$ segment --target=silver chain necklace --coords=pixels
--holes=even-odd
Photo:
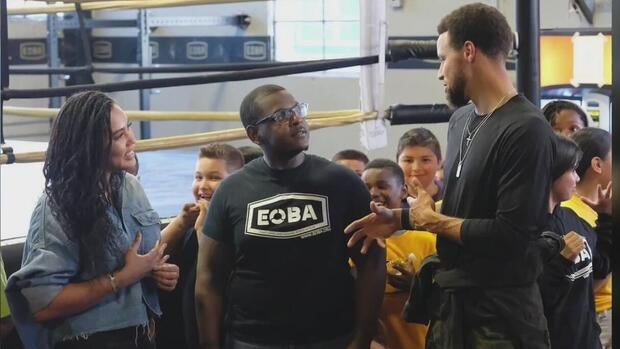
[[[465,126],[462,133],[459,146],[459,160],[457,165],[456,176],[457,180],[460,176],[461,172],[463,163],[469,153],[471,145],[477,134],[484,125],[491,117],[498,108],[501,107],[504,100],[508,100],[515,96],[514,91],[504,96],[492,110],[484,119],[479,125],[475,127],[473,131],[469,132],[469,126],[473,118],[469,117]],[[465,137],[465,133],[466,129],[468,133],[467,142],[466,148],[463,154],[463,141]],[[473,112],[472,110],[472,115],[475,115],[475,108]],[[510,97],[507,99],[505,98]]]

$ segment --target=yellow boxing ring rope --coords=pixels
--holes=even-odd
[[[245,129],[241,128],[232,129],[187,135],[166,137],[142,140],[138,140],[136,146],[136,151],[139,152],[195,146],[205,145],[209,143],[230,141],[234,140],[245,139],[246,135]],[[350,113],[350,111],[344,111],[340,112],[322,112],[328,116],[309,118],[308,123],[311,130],[329,127],[334,127],[352,124],[377,118],[377,112],[371,112],[366,113],[360,112]],[[45,160],[45,152],[26,152],[24,153],[16,153],[14,163],[23,163],[40,162]],[[2,154],[0,157],[0,165],[7,164],[9,159],[7,155]],[[238,114],[236,114],[237,119],[228,121],[233,121],[238,120]],[[336,115],[343,112],[346,115]]]
[[[75,12],[75,2],[80,3],[83,11],[94,10],[121,10],[144,9],[169,7],[190,6],[196,5],[217,4],[247,2],[256,1],[258,0],[118,0],[114,1],[75,1],[69,4],[59,4],[35,6],[17,7],[7,7],[7,14],[10,15],[51,14],[65,12]]]
[[[240,117],[238,112],[205,112],[183,111],[125,111],[130,121],[240,121]],[[37,108],[25,107],[3,106],[4,115],[41,118],[55,118],[59,111],[59,108]],[[308,115],[307,119],[317,119],[348,116],[359,114],[360,110],[353,110],[327,111],[312,112]]]

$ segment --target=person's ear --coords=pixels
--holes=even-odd
[[[401,190],[400,199],[403,200],[404,200],[409,196],[407,184],[403,183]]]
[[[603,160],[599,157],[594,157],[591,160],[591,162],[590,166],[593,171],[598,174],[602,174],[603,170],[603,163],[602,165]]]
[[[254,144],[258,145],[262,145],[262,138],[260,134],[259,129],[257,126],[248,126],[246,129],[246,133],[248,137]]]
[[[476,47],[473,42],[469,41],[465,41],[462,50],[464,59],[468,62],[471,63],[475,60],[475,58],[477,51]]]

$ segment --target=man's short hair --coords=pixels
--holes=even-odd
[[[577,144],[583,153],[583,155],[576,170],[577,174],[582,178],[584,177],[587,171],[591,166],[591,162],[594,157],[598,157],[604,160],[611,150],[611,137],[610,133],[602,129],[596,128],[584,128],[577,131],[571,135],[571,139]]]
[[[364,165],[368,164],[369,160],[367,156],[362,152],[357,150],[351,149],[348,149],[337,152],[332,158],[332,162],[335,162],[341,160],[356,160],[364,163]]]
[[[513,33],[504,15],[494,7],[479,3],[475,3],[460,7],[449,14],[442,19],[437,27],[438,34],[449,33],[451,47],[457,49],[461,49],[466,41],[471,41],[479,49],[488,56],[493,57],[503,56],[504,58],[508,56],[513,46]]]
[[[231,173],[243,167],[244,165],[244,161],[242,153],[237,149],[230,145],[222,143],[212,143],[200,148],[199,158],[206,158],[223,160],[225,162],[226,166],[228,172]]]
[[[588,127],[588,119],[586,114],[584,110],[574,103],[569,101],[561,100],[557,100],[551,102],[547,104],[543,107],[542,111],[546,119],[552,127],[553,125],[554,127],[558,114],[565,110],[571,110],[576,112],[579,116],[583,123],[584,127]]]
[[[277,92],[285,90],[285,88],[281,86],[273,84],[268,84],[257,87],[244,97],[240,107],[240,116],[243,126],[246,128],[259,120],[264,114],[262,107],[258,101],[261,99]]]
[[[388,159],[379,158],[373,160],[367,164],[365,170],[373,169],[388,170],[390,173],[396,180],[399,185],[405,185],[404,172],[397,163],[393,161]]]
[[[400,137],[397,148],[397,152],[396,156],[397,162],[399,157],[406,147],[412,147],[419,146],[428,148],[434,153],[438,160],[442,160],[440,143],[434,134],[429,130],[425,128],[420,127],[411,129],[406,132]]]

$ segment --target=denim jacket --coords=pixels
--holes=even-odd
[[[147,277],[138,282],[104,298],[98,304],[87,310],[67,317],[43,323],[37,323],[32,315],[44,308],[59,294],[63,287],[70,283],[80,283],[100,276],[79,270],[79,248],[76,242],[70,240],[51,211],[48,197],[44,193],[38,201],[31,218],[30,226],[24,247],[21,268],[8,279],[7,294],[15,323],[26,349],[35,348],[51,348],[60,340],[76,337],[85,337],[93,333],[147,324],[149,316],[161,316],[155,281]],[[142,232],[142,241],[138,253],[143,254],[149,251],[160,237],[160,229],[159,216],[152,208],[141,185],[134,176],[126,174],[122,188],[122,218],[117,210],[110,207],[107,212],[116,227],[122,252],[116,256],[110,256],[107,262],[111,270],[120,269],[124,262],[124,256],[135,237],[138,231]]]

